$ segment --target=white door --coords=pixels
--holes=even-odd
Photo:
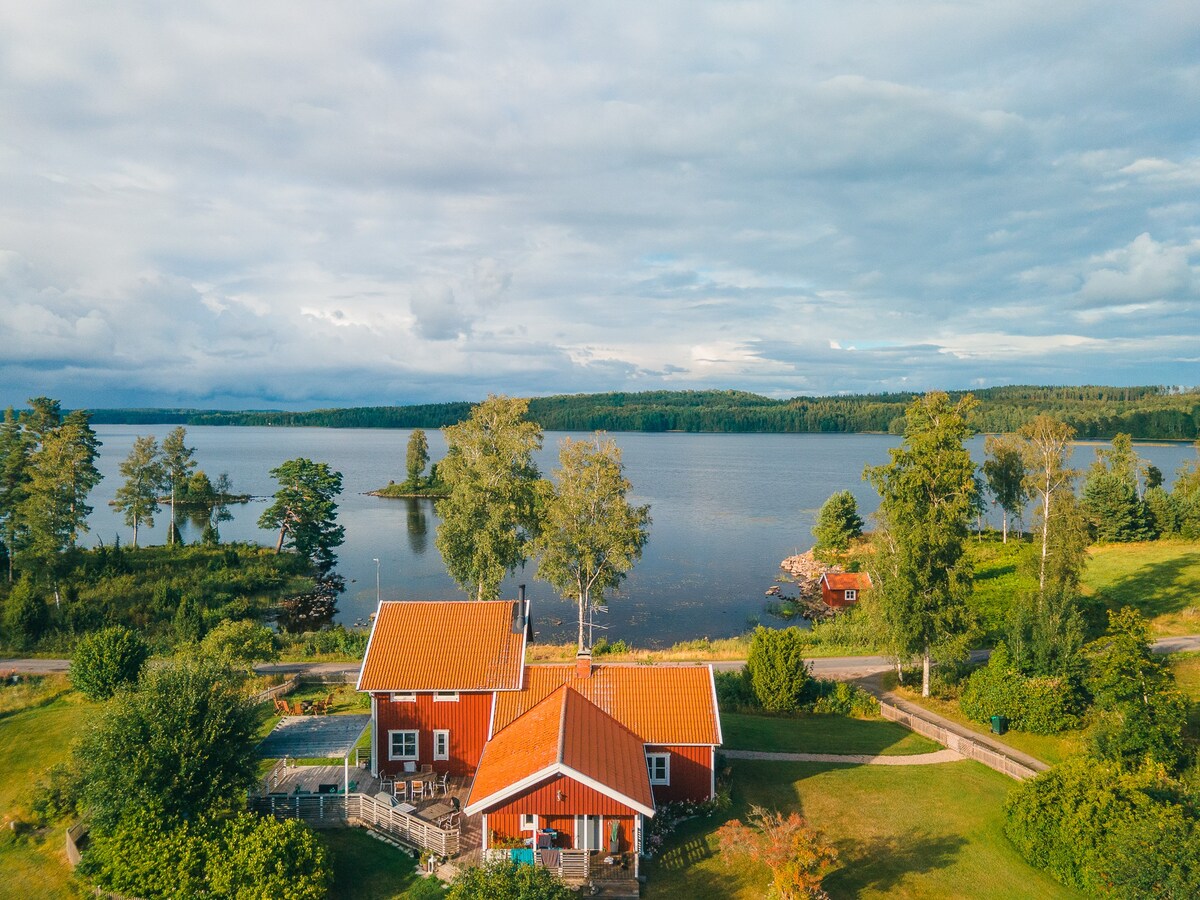
[[[575,848],[593,851],[602,849],[601,845],[602,835],[602,816],[575,816]]]

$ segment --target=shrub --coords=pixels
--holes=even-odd
[[[234,621],[224,620],[206,635],[201,643],[201,649],[203,653],[224,658],[234,665],[245,667],[248,672],[252,672],[254,662],[278,659],[278,649],[274,635],[266,626],[250,621]]]
[[[46,770],[42,777],[34,785],[30,806],[35,820],[39,826],[43,827],[75,811],[81,785],[78,774],[71,767],[64,763],[58,763]]]
[[[226,823],[208,849],[205,873],[212,896],[237,900],[241,898],[268,897],[274,900],[325,900],[333,875],[325,849],[310,828],[295,820],[279,820],[243,813]]]
[[[743,667],[737,671],[722,671],[714,673],[714,678],[719,708],[726,711],[751,710],[760,708],[747,667]]]
[[[1013,668],[1005,645],[1002,641],[992,653],[988,665],[975,671],[968,679],[960,697],[960,708],[963,714],[976,721],[987,722],[993,714],[1008,717],[1010,727],[1015,730],[1041,734],[1054,734],[1079,725],[1080,692],[1068,679],[1056,677],[1026,677]]]
[[[70,665],[70,678],[75,688],[93,700],[106,700],[121,688],[136,681],[149,654],[147,646],[135,632],[121,626],[114,626],[84,637],[78,643]]]
[[[606,637],[602,637],[593,644],[592,650],[593,656],[599,656],[611,654],[625,654],[630,652],[632,648],[625,640],[621,639],[610,643]]]
[[[28,649],[35,645],[44,635],[48,627],[50,618],[49,611],[44,599],[28,577],[22,577],[13,588],[5,605],[4,623],[13,645],[21,649]]]
[[[845,682],[820,679],[813,681],[818,695],[812,706],[812,712],[820,714],[837,714],[849,716],[874,716],[879,714],[879,701],[859,686]]]
[[[852,540],[862,536],[863,521],[858,514],[856,500],[850,491],[844,490],[835,493],[828,498],[818,512],[816,523],[812,530],[817,541],[816,550],[847,550]]]
[[[804,639],[801,631],[796,627],[780,630],[767,629],[760,626],[754,632],[747,665],[754,693],[763,709],[774,712],[793,712],[803,707],[811,675],[809,667],[803,658]]]
[[[1147,864],[1147,846],[1138,841],[1147,840],[1169,858],[1154,863],[1177,883],[1190,883],[1200,876],[1200,855],[1197,851],[1195,821],[1185,808],[1172,802],[1159,775],[1152,768],[1126,774],[1113,764],[1077,756],[1013,789],[1005,803],[1005,832],[1022,856],[1033,866],[1047,870],[1063,883],[1099,894],[1111,885],[1134,885],[1146,876],[1140,869]],[[1140,893],[1122,888],[1118,896],[1195,896],[1191,893],[1169,894],[1158,891]],[[1189,843],[1182,854],[1168,848],[1166,841],[1182,837]]]
[[[549,870],[537,866],[519,865],[508,861],[492,862],[483,867],[468,868],[459,872],[450,884],[445,900],[478,900],[483,897],[492,900],[574,900],[576,894],[569,889]]]

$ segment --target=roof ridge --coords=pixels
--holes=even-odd
[[[556,760],[558,764],[564,764],[565,754],[566,718],[571,689],[569,685],[562,685],[563,694],[558,731],[558,744]]]

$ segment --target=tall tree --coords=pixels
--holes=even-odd
[[[989,490],[998,506],[1002,509],[1002,526],[1003,542],[1007,543],[1009,517],[1018,522],[1028,498],[1024,483],[1026,472],[1021,439],[1012,435],[990,435],[985,440],[985,450],[987,457],[982,468]]]
[[[6,552],[9,584],[14,581],[14,559],[20,547],[21,536],[24,530],[21,515],[23,501],[27,493],[29,473],[28,469],[30,448],[29,443],[12,408],[7,407],[3,422],[0,426],[0,533]]]
[[[848,489],[834,493],[827,499],[818,512],[816,523],[812,530],[816,543],[816,550],[848,550],[851,541],[862,536],[863,520],[859,515],[854,495]]]
[[[1145,474],[1145,462],[1138,457],[1132,446],[1130,434],[1119,433],[1112,438],[1111,449],[1097,448],[1095,461],[1089,472],[1083,487],[1083,503],[1096,539],[1105,542],[1127,542],[1154,538],[1139,489],[1139,478]]]
[[[944,392],[932,392],[914,401],[906,410],[904,440],[900,447],[890,450],[890,463],[865,469],[865,476],[880,494],[879,524],[886,533],[883,556],[879,563],[880,585],[877,589],[890,628],[903,637],[911,653],[920,654],[923,664],[922,693],[928,697],[931,661],[935,650],[956,652],[964,648],[957,646],[971,628],[967,604],[972,588],[972,567],[963,550],[976,500],[975,467],[963,443],[970,433],[966,420],[976,403],[969,394],[954,405]]]
[[[559,468],[554,474],[555,484],[543,483],[542,522],[534,545],[540,556],[538,574],[556,588],[565,598],[576,602],[578,609],[578,650],[585,650],[585,623],[589,609],[604,604],[605,592],[618,584],[637,561],[648,538],[649,506],[632,506],[627,499],[632,486],[624,476],[621,453],[615,442],[598,434],[590,440],[565,439],[560,443]]]
[[[126,479],[115,493],[114,507],[123,513],[125,523],[133,529],[133,547],[138,547],[139,525],[144,524],[153,528],[155,513],[159,511],[158,494],[164,479],[164,469],[157,441],[153,436],[136,437],[129,456],[119,465],[119,473]]]
[[[162,461],[165,486],[169,487],[170,499],[170,525],[168,539],[168,544],[174,544],[177,531],[175,510],[177,493],[186,484],[197,464],[194,458],[195,449],[185,446],[186,429],[180,426],[173,429],[162,441]]]
[[[344,528],[337,524],[337,505],[334,498],[342,491],[342,476],[326,463],[320,463],[304,458],[296,458],[285,462],[269,472],[280,483],[274,501],[262,514],[258,522],[259,528],[280,530],[275,552],[280,552],[285,545],[312,562],[320,575],[327,575],[337,563],[334,549],[344,542]]]
[[[438,467],[439,477],[450,493],[436,504],[440,520],[435,542],[449,573],[464,590],[478,600],[495,599],[504,576],[526,561],[530,543],[538,531],[537,503],[539,474],[532,455],[542,444],[541,427],[525,419],[529,400],[492,396],[472,409],[470,419],[443,429],[449,449]]]
[[[424,429],[417,428],[412,431],[407,447],[406,459],[407,483],[414,488],[419,487],[422,475],[429,461],[428,442]]]
[[[90,426],[90,416],[85,410],[75,410],[56,427],[41,434],[40,443],[30,457],[28,490],[22,506],[22,517],[29,530],[30,551],[52,571],[54,558],[63,550],[74,546],[80,533],[88,531],[86,521],[92,510],[85,500],[102,477],[95,465],[100,444]]]
[[[1027,495],[1037,501],[1040,556],[1038,572],[1039,590],[1045,593],[1052,523],[1055,512],[1055,498],[1072,491],[1073,482],[1078,473],[1067,465],[1067,460],[1074,429],[1046,415],[1039,415],[1020,429],[1019,434],[1024,442],[1023,451],[1027,473],[1024,484]]]

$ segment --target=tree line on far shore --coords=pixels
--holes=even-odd
[[[920,395],[912,392],[775,399],[740,391],[648,391],[537,397],[528,401],[528,418],[547,431],[603,431],[767,433],[904,433],[906,408]],[[1125,387],[1083,386],[1054,387],[1006,386],[973,391],[975,403],[968,415],[968,426],[975,432],[1002,433],[1015,431],[1040,415],[1048,415],[1072,428],[1080,439],[1108,438],[1127,432],[1137,439],[1192,440],[1200,430],[1200,390],[1153,386]],[[465,401],[432,404],[321,409],[306,411],[258,411],[109,409],[94,411],[96,423],[209,425],[437,428],[459,424],[471,416],[472,405]],[[967,395],[963,392],[948,392],[955,401]]]

